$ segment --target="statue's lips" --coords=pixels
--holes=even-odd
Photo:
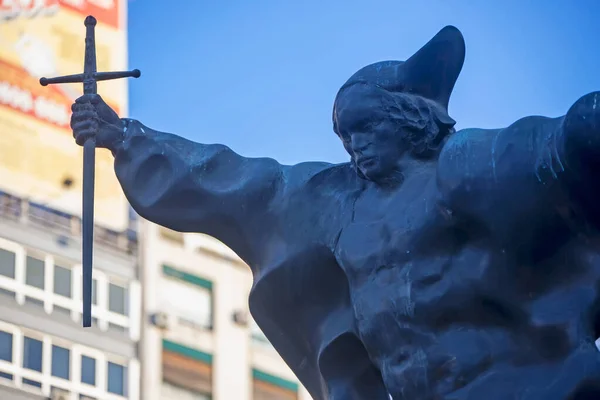
[[[377,163],[377,156],[364,156],[366,157],[362,157],[357,160],[357,165],[362,166],[371,166]]]

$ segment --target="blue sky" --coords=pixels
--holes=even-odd
[[[350,75],[363,66],[384,59],[404,60],[424,44],[445,25],[455,25],[463,32],[467,45],[466,62],[450,102],[450,114],[458,122],[457,127],[503,127],[526,115],[560,116],[582,95],[600,88],[600,1],[588,0],[547,2],[514,0],[489,1],[441,0],[292,0],[230,1],[222,2],[199,0],[175,2],[139,0],[129,0],[129,67],[142,69],[142,78],[130,82],[130,115],[151,127],[205,143],[223,143],[242,155],[253,157],[268,156],[286,164],[312,160],[335,162],[347,161],[348,157],[332,131],[331,119],[332,101],[338,89]]]

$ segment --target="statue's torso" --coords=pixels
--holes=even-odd
[[[385,375],[384,369],[399,369],[392,374],[401,375],[400,369],[409,365],[406,385],[417,383],[419,370],[424,378],[437,341],[439,324],[443,324],[444,313],[452,308],[456,310],[466,309],[476,297],[477,288],[482,291],[484,283],[481,279],[482,266],[490,262],[495,255],[488,249],[477,248],[469,240],[467,232],[459,232],[453,211],[441,196],[437,187],[435,164],[407,178],[400,187],[386,194],[375,187],[366,190],[356,201],[354,220],[341,232],[336,251],[338,262],[347,275],[359,333],[364,344],[371,357]],[[436,362],[441,366],[448,361],[442,353]]]
[[[551,209],[552,202],[538,196],[533,158],[530,171],[521,177],[512,175],[505,182],[502,175],[481,194],[476,189],[462,197],[462,204],[451,198],[436,165],[425,166],[409,176],[401,186],[387,193],[374,186],[366,189],[356,201],[353,219],[341,232],[335,253],[337,261],[347,275],[360,338],[385,379],[389,389],[401,391],[410,399],[410,393],[437,394],[454,392],[484,377],[486,373],[502,371],[504,363],[510,363],[505,373],[528,375],[533,379],[546,369],[548,373],[559,363],[572,362],[593,347],[594,333],[588,325],[595,295],[590,283],[600,277],[600,269],[594,268],[591,259],[578,257],[594,246],[577,240]],[[474,176],[496,173],[506,167],[505,160],[475,172]],[[521,214],[512,212],[513,199],[522,190],[531,190],[520,200]],[[451,196],[465,189],[468,180],[454,186]],[[491,137],[488,142],[507,140],[509,150],[516,140]],[[521,154],[523,166],[528,164],[527,154]],[[540,225],[547,231],[540,234]]]

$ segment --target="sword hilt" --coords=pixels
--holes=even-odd
[[[83,79],[83,88],[84,94],[97,94],[97,83],[94,75],[97,70],[95,40],[95,27],[98,21],[92,16],[87,16],[84,22],[86,28],[85,47]]]

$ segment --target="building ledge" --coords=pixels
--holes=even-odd
[[[40,230],[51,232],[64,239],[80,241],[81,233],[81,218],[38,204],[0,190],[0,220],[6,221]],[[138,247],[137,233],[132,230],[118,232],[95,224],[94,231],[94,242],[107,251],[118,252],[128,255],[137,255]]]
[[[48,398],[39,394],[31,392],[24,388],[19,389],[12,384],[11,381],[0,379],[0,399],[13,400],[44,400],[48,399]]]

